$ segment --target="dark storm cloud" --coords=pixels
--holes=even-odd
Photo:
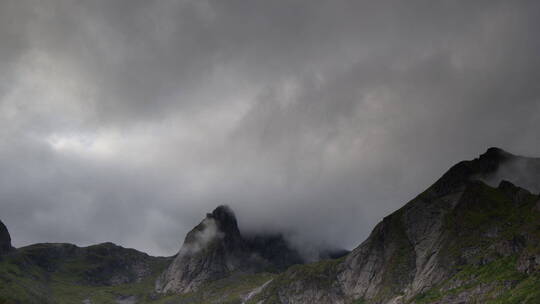
[[[0,8],[0,139],[0,203],[2,220],[11,230],[15,246],[44,241],[66,241],[84,244],[109,240],[156,254],[174,254],[185,233],[216,205],[226,203],[234,208],[244,229],[289,230],[295,243],[318,242],[351,248],[360,243],[379,219],[422,191],[456,161],[475,157],[489,146],[499,146],[517,154],[540,155],[540,140],[536,133],[540,119],[540,42],[535,32],[539,27],[540,7],[536,2],[448,1],[154,1],[3,1]]]

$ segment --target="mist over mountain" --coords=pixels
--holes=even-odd
[[[507,161],[501,164],[497,171],[482,177],[482,180],[491,185],[498,185],[501,181],[506,180],[535,193],[540,193],[540,158],[535,158],[516,156],[509,156]]]
[[[279,304],[397,304],[540,303],[539,273],[540,117],[540,1],[316,0],[68,0],[0,0],[0,304]]]
[[[507,177],[525,184],[536,185],[540,159],[514,155],[499,148],[490,148],[477,158],[456,163],[433,184],[402,207],[385,217],[373,229],[370,235],[352,251],[320,248],[314,261],[290,242],[284,234],[246,233],[240,230],[234,211],[228,206],[218,206],[187,234],[177,254],[172,257],[153,257],[138,251],[107,243],[84,247],[61,243],[43,243],[13,249],[8,229],[0,222],[0,303],[172,303],[329,303],[407,304],[414,303],[537,303],[540,299],[540,237],[538,224],[540,220],[540,195],[503,178],[495,187],[484,181]],[[518,175],[506,168],[525,162]]]
[[[540,141],[537,130],[540,118],[540,76],[539,3],[535,1],[344,1],[166,1],[69,1],[0,0],[0,210],[17,248],[39,242],[68,242],[83,246],[110,241],[157,255],[175,255],[185,234],[200,222],[201,215],[224,203],[235,210],[241,231],[285,231],[299,248],[320,242],[319,247],[354,248],[379,220],[424,189],[450,165],[462,159],[469,159],[493,145],[521,155],[540,155]]]

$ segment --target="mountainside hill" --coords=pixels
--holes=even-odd
[[[540,303],[540,197],[507,181],[502,181],[496,188],[479,181],[492,176],[505,163],[525,159],[492,147],[478,159],[457,163],[433,185],[399,210],[386,217],[374,229],[369,238],[343,259],[293,267],[278,277],[253,299],[253,303],[360,303]],[[531,158],[526,160],[533,163],[539,160]]]
[[[110,243],[106,243],[82,248],[71,244],[45,243],[32,245],[16,249],[3,256],[0,262],[0,303],[113,303],[124,298],[146,296],[146,290],[151,290],[157,276],[170,262],[172,258],[151,257],[144,253],[131,249],[124,248]]]

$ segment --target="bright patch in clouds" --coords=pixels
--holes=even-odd
[[[120,136],[118,134],[111,132],[101,132],[103,133],[87,134],[79,134],[75,133],[71,134],[53,134],[47,137],[46,142],[56,151],[66,153],[70,153],[85,157],[107,158],[115,155],[118,151],[118,144],[120,140]]]

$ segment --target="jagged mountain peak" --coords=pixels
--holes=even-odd
[[[218,229],[225,234],[238,235],[240,234],[235,214],[229,206],[225,205],[220,205],[211,212],[213,213],[207,213],[206,218],[215,220]]]
[[[220,254],[228,254],[235,255],[234,252],[245,250],[245,246],[240,233],[235,215],[231,208],[225,205],[220,205],[210,213],[207,213],[205,218],[186,235],[183,245],[179,252],[179,256],[196,255],[204,249],[204,254],[208,252],[207,248],[211,246],[213,251],[220,249]]]
[[[442,196],[462,190],[466,183],[472,180],[486,180],[495,174],[503,164],[505,164],[519,158],[520,157],[514,155],[499,148],[491,147],[478,157],[472,160],[462,161],[453,166],[426,191],[434,196]]]
[[[9,232],[7,228],[3,223],[4,222],[0,221],[0,254],[3,254],[8,252],[12,250],[13,248],[11,244],[11,238]]]
[[[236,223],[236,217],[234,211],[227,205],[220,205],[214,209],[211,213],[207,213],[207,217],[213,218],[220,221],[233,223],[232,222]]]
[[[304,262],[297,251],[290,247],[281,234],[250,234],[244,238],[240,232],[235,215],[231,208],[225,205],[220,205],[210,213],[194,228],[187,235],[181,249],[173,262],[156,283],[156,290],[160,292],[171,292],[183,293],[195,290],[204,283],[226,277],[234,273],[251,273],[263,271],[282,270],[291,265]]]
[[[490,147],[484,153],[480,155],[480,158],[486,158],[496,160],[503,160],[508,158],[515,157],[516,156],[500,148],[496,147]]]

